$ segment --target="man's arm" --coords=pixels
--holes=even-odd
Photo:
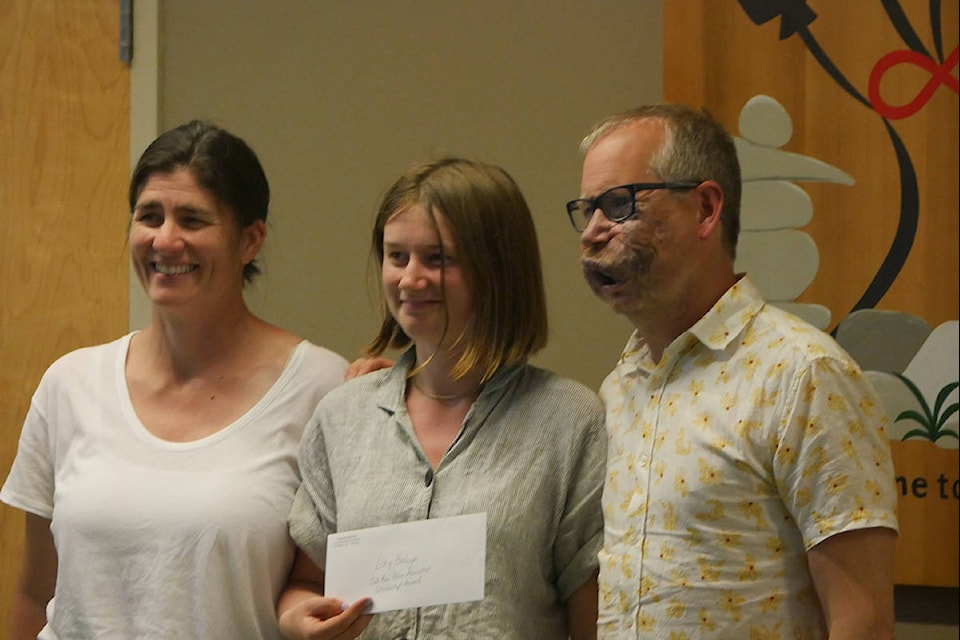
[[[894,599],[893,592],[895,549],[897,534],[893,529],[875,527],[840,533],[828,538],[808,551],[808,563],[814,585],[825,614],[830,640],[894,640]]]

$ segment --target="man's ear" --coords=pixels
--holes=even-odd
[[[716,181],[708,180],[700,184],[691,195],[699,198],[698,202],[700,225],[700,238],[707,238],[718,229],[721,220],[724,198],[722,187]]]

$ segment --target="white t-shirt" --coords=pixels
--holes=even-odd
[[[47,610],[48,622],[40,639],[92,638],[143,639],[242,639],[279,638],[274,606],[287,577],[294,551],[285,522],[299,482],[296,454],[302,431],[321,396],[342,381],[348,363],[337,354],[304,341],[294,350],[281,376],[257,404],[238,420],[213,435],[193,442],[175,443],[156,438],[139,422],[129,398],[124,371],[130,334],[108,344],[77,350],[62,357],[47,370],[33,398],[22,432],[17,455],[0,497],[6,504],[50,519],[59,560],[56,590]]]

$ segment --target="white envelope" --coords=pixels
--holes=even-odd
[[[325,574],[325,594],[350,604],[363,597],[370,597],[373,601],[370,613],[425,606],[480,600],[484,597],[486,529],[486,513],[410,522],[332,534],[328,536]]]

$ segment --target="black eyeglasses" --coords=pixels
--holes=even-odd
[[[636,196],[638,192],[661,189],[680,190],[697,188],[702,182],[686,182],[635,183],[614,187],[591,199],[582,198],[569,201],[566,205],[567,212],[572,225],[578,231],[583,231],[586,227],[594,213],[598,208],[610,222],[620,223],[634,216],[636,212]]]

